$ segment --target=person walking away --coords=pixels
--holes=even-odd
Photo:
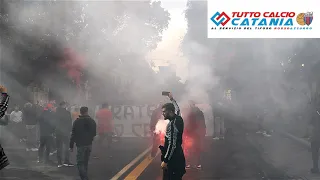
[[[224,106],[221,102],[218,102],[214,109],[214,113],[213,111],[214,117],[214,131],[213,140],[218,140],[222,139],[223,141],[225,134],[225,128],[224,124],[226,113],[227,115],[226,110]]]
[[[67,104],[65,102],[61,102],[59,106],[56,111],[56,125],[55,132],[56,136],[57,156],[58,166],[59,168],[63,166],[71,167],[74,166],[70,161],[69,158],[69,150],[68,145],[69,147],[70,134],[72,130],[72,120],[70,112],[66,110],[66,106]],[[64,161],[62,165],[62,162],[62,156],[64,156]]]
[[[7,125],[9,120],[8,116],[3,119],[2,119],[6,114],[6,113],[8,106],[9,100],[9,96],[5,87],[1,86],[0,87],[1,98],[0,103],[0,119],[1,117],[0,125]],[[2,147],[0,143],[0,171],[4,168],[10,164],[8,159],[5,153],[3,148]]]
[[[34,106],[29,102],[24,105],[24,106],[22,114],[22,120],[26,126],[27,137],[26,142],[26,151],[38,151],[37,146],[37,132],[36,127],[37,123],[36,110]]]
[[[77,165],[79,173],[81,180],[88,180],[88,163],[91,151],[92,151],[92,144],[93,140],[96,135],[96,124],[94,120],[88,115],[88,108],[86,107],[81,107],[80,110],[80,114],[81,114],[77,120],[73,123],[72,131],[70,141],[70,151],[73,152],[74,144],[76,144],[77,148]]]
[[[52,146],[53,138],[53,134],[55,130],[55,124],[54,126],[55,120],[55,115],[53,111],[53,105],[51,104],[47,104],[41,114],[38,121],[39,121],[40,135],[40,144],[38,152],[38,163],[42,163],[43,162],[50,165],[53,165],[53,162],[49,160],[49,156]]]
[[[152,144],[151,157],[155,157],[156,154],[158,150],[158,146],[160,145],[160,137],[161,139],[159,132],[158,135],[155,131],[156,126],[159,120],[163,118],[162,113],[162,103],[160,103],[156,109],[152,112],[150,123],[150,131],[152,135]]]
[[[100,155],[104,154],[105,150],[107,150],[109,154],[109,157],[112,157],[112,148],[111,150],[112,146],[113,126],[113,119],[112,112],[108,109],[108,105],[109,104],[106,103],[102,104],[101,109],[97,111],[96,116],[96,118],[98,122],[98,133],[99,137],[98,142],[98,154]],[[107,141],[107,146],[105,149],[104,142],[106,139]],[[94,157],[97,158],[97,157],[98,156]]]
[[[12,124],[10,124],[12,134],[16,137],[15,138],[19,139],[20,142],[25,142],[24,133],[26,131],[22,131],[25,129],[22,120],[22,111],[20,111],[20,109],[18,105],[17,104],[14,108],[14,111],[11,112],[10,117],[10,122],[12,122]]]
[[[56,137],[55,131],[52,135],[50,148],[50,152],[49,155],[52,156],[57,153]],[[52,112],[54,115],[53,121],[53,125],[54,129],[56,126],[56,122],[57,124],[56,119],[57,121],[56,114],[56,109],[57,109],[56,105],[55,101],[56,102],[55,100],[50,100],[49,102],[49,106],[53,108],[50,108]]]
[[[190,138],[192,142],[192,146],[188,149],[189,152],[188,163],[186,167],[187,169],[191,168],[191,165],[194,165],[197,169],[201,169],[201,154],[203,150],[205,136],[206,132],[206,128],[204,115],[202,111],[195,105],[195,102],[190,100],[189,103],[189,109],[187,117],[187,121],[188,123],[185,129],[186,129],[186,133],[188,137],[189,138]]]
[[[171,93],[168,96],[173,103],[167,103],[162,106],[162,112],[165,120],[169,120],[166,130],[165,141],[164,146],[158,146],[162,152],[161,161],[162,161],[161,166],[163,170],[163,180],[182,180],[183,175],[186,173],[185,166],[186,166],[184,153],[182,146],[182,139],[184,127],[184,123],[182,118],[180,115],[180,110],[178,105],[174,99]],[[177,110],[177,113],[174,111]]]

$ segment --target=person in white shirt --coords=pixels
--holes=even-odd
[[[22,111],[19,110],[19,106],[15,106],[14,111],[11,112],[10,117],[10,124],[11,128],[10,128],[12,133],[15,137],[15,139],[19,139],[21,143],[22,142],[25,141],[23,130],[25,129],[23,124],[22,121]]]
[[[12,121],[16,123],[18,123],[22,122],[22,111],[20,111],[18,106],[17,105],[10,115],[10,121]]]

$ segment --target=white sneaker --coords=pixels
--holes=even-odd
[[[196,167],[199,171],[202,167],[201,165],[197,165]]]
[[[51,156],[57,153],[57,150],[56,150],[52,152],[51,151],[50,156]]]
[[[186,169],[190,169],[192,167],[190,165],[186,165]]]
[[[213,140],[219,140],[219,137],[214,137]]]
[[[58,168],[60,168],[64,166],[62,164],[58,164]]]
[[[34,152],[39,150],[37,149],[39,148],[31,148],[31,151],[35,151]]]

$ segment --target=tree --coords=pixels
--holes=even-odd
[[[98,72],[105,72],[119,65],[119,59],[127,54],[135,54],[141,58],[148,52],[154,49],[161,40],[161,33],[168,27],[169,13],[162,8],[160,2],[142,1],[129,2],[117,1],[97,1],[93,2],[71,1],[52,1],[48,2],[30,1],[1,1],[1,36],[2,44],[8,49],[2,58],[7,59],[3,63],[2,70],[24,85],[31,83],[40,84],[50,77],[56,80],[46,82],[50,88],[59,87],[59,83],[74,84],[75,80],[70,75],[70,69],[64,69],[60,66],[67,59],[64,55],[64,48],[71,48],[86,60],[82,70],[82,82],[86,81],[85,77],[96,75],[91,69],[95,69]],[[147,63],[144,58],[136,59],[136,64]],[[131,59],[125,58],[126,64]],[[138,69],[141,67],[134,67]]]
[[[183,42],[182,48],[185,54],[186,54],[199,49],[189,47],[194,44],[204,50],[200,53],[205,52],[211,54],[211,56],[194,58],[190,58],[191,60],[195,59],[194,63],[198,63],[199,59],[201,59],[201,63],[211,67],[214,74],[213,76],[219,76],[221,89],[230,89],[235,90],[236,88],[237,97],[241,103],[251,103],[251,107],[258,104],[267,104],[265,102],[269,99],[276,101],[283,97],[275,94],[283,92],[283,88],[278,88],[285,80],[280,63],[296,50],[300,46],[293,46],[298,44],[295,39],[220,39],[207,39],[207,5],[206,1],[192,1],[192,0],[188,2],[188,7],[186,11],[186,18],[188,21],[188,30]],[[285,104],[288,104],[287,100],[283,100]]]

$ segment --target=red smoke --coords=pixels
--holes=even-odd
[[[80,87],[81,79],[81,75],[85,66],[84,58],[77,53],[76,51],[71,48],[65,48],[63,52],[64,57],[63,62],[61,65],[61,67],[67,70],[68,77],[73,80],[76,83],[77,87]]]
[[[160,144],[163,145],[164,145],[166,129],[167,125],[170,122],[167,120],[158,120],[158,121],[156,125],[154,133],[158,134],[160,137]],[[186,156],[189,156],[189,152],[188,150],[192,147],[194,143],[193,144],[193,139],[189,137],[185,134],[183,137],[183,149]]]

